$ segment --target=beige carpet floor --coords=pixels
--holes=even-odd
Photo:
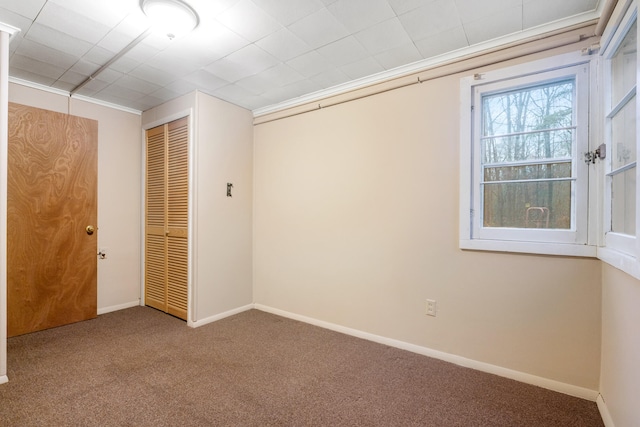
[[[9,383],[0,386],[0,426],[410,426],[603,426],[597,407],[594,403],[305,324],[255,310],[248,311],[196,329],[188,328],[184,322],[147,307],[137,307],[100,316],[93,320],[8,339]]]

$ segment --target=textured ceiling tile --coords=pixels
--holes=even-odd
[[[518,32],[522,30],[522,7],[518,6],[513,8],[502,10],[489,16],[465,23],[464,28],[470,45],[476,44],[502,36],[506,34]]]
[[[73,85],[72,88],[73,88],[80,84],[85,80],[87,76],[73,71],[67,71],[60,77],[59,81]]]
[[[339,0],[326,7],[350,32],[354,33],[396,16],[394,11],[386,0]]]
[[[465,23],[478,20],[506,10],[518,7],[522,8],[523,0],[485,0],[481,1],[473,0],[455,0],[461,21]]]
[[[435,0],[422,7],[413,10],[399,17],[406,31],[413,40],[421,40],[433,34],[435,34],[461,26],[461,22],[455,4],[450,0]]]
[[[228,84],[230,82],[217,77],[210,73],[204,70],[199,70],[184,77],[183,78],[184,80],[195,84],[199,87],[209,90],[215,90]]]
[[[13,12],[29,19],[34,20],[41,10],[47,0],[0,0],[0,8]],[[6,21],[4,11],[0,11],[1,21],[13,25]]]
[[[35,59],[41,62],[62,68],[66,70],[72,66],[77,62],[77,57],[62,52],[24,38],[19,47],[21,55]]]
[[[301,81],[306,78],[290,67],[285,64],[280,64],[276,66],[264,71],[258,75],[265,79],[270,83],[271,86],[278,87],[290,85]]]
[[[189,0],[188,2],[200,16],[201,20],[204,17],[215,17],[226,11],[238,3],[241,0]]]
[[[160,88],[160,86],[150,82],[138,78],[130,75],[124,75],[113,83],[118,86],[132,91],[136,91],[145,94],[149,94],[154,92]]]
[[[271,0],[253,0],[255,4],[277,20],[283,25],[286,26],[324,7],[324,4],[318,0],[297,0],[293,1]]]
[[[10,25],[17,28],[21,30],[20,34],[24,35],[29,29],[32,24],[33,20],[23,16],[7,9],[0,7],[0,22]]]
[[[397,17],[392,19],[382,22],[366,29],[356,34],[356,37],[362,45],[366,48],[368,52],[374,55],[391,49],[400,46],[404,46],[412,41]]]
[[[321,55],[334,65],[337,66],[345,65],[352,62],[365,58],[368,54],[364,48],[355,37],[350,36],[322,47],[317,50]]]
[[[50,79],[57,80],[67,70],[64,68],[28,57],[17,54],[14,54],[11,59],[10,67],[13,68],[22,70]]]
[[[554,0],[538,0],[532,1],[528,0],[523,3],[523,12],[524,20],[523,24],[525,29],[533,27],[557,20],[564,17],[567,17],[594,10],[597,6],[598,0],[564,0],[560,1]]]
[[[309,77],[319,74],[331,68],[332,67],[328,60],[316,51],[311,51],[287,62],[287,64],[304,76]]]
[[[416,42],[416,46],[424,58],[429,58],[469,46],[466,35],[462,27],[447,30]]]
[[[426,5],[424,4],[431,0],[424,1],[426,0],[387,0],[397,15],[403,14],[407,12],[417,8]],[[479,0],[472,0],[477,2]]]
[[[120,86],[117,81],[106,88],[100,91],[100,96],[112,96],[117,97],[121,99],[134,101],[142,98],[147,94],[126,87]]]
[[[102,24],[107,27],[112,27],[116,25],[126,17],[131,11],[136,10],[140,11],[139,2],[135,0],[112,0],[106,1],[84,0],[47,0],[53,4],[57,4],[61,7],[71,10],[94,21]]]
[[[384,71],[384,69],[373,57],[367,57],[363,59],[343,66],[339,69],[352,79],[357,79],[376,74]]]
[[[62,7],[53,3],[47,2],[38,18],[37,22],[64,33],[92,44],[96,44],[110,31],[110,27],[92,20],[73,11]]]
[[[64,33],[60,32],[39,24],[34,23],[24,37],[27,39],[48,47],[53,48],[68,54],[79,57],[85,54],[91,49],[93,45],[89,43],[70,36]]]
[[[281,25],[265,12],[249,0],[242,0],[216,18],[217,20],[233,31],[250,41],[254,42],[280,29]]]
[[[342,84],[348,82],[350,79],[345,73],[338,69],[333,68],[322,72],[314,76],[309,79],[316,83],[322,89],[328,88]]]
[[[375,58],[382,67],[388,70],[410,64],[423,59],[423,58],[416,46],[412,43],[406,44],[375,55]]]
[[[254,45],[249,45],[229,55],[224,59],[239,65],[245,69],[250,75],[255,74],[272,67],[279,63],[279,61],[265,51]]]
[[[40,84],[45,86],[49,86],[55,83],[56,79],[38,74],[30,71],[13,66],[10,66],[10,75],[15,78],[20,79],[34,83]]]
[[[130,72],[129,75],[142,79],[155,84],[159,86],[165,86],[171,82],[177,79],[175,74],[167,72],[163,70],[158,69],[145,64],[138,67]]]
[[[311,48],[303,41],[286,28],[283,28],[278,31],[264,38],[255,44],[281,61],[285,62],[311,50]]]
[[[242,48],[250,44],[248,40],[235,33],[217,21],[211,20],[204,22],[189,36],[188,41],[193,44],[198,48],[212,51],[216,53],[221,57],[225,56]]]
[[[106,63],[114,57],[114,53],[98,46],[94,46],[89,52],[82,57],[82,59],[88,62],[94,63],[100,66]]]
[[[289,26],[290,30],[314,49],[325,45],[349,35],[349,33],[343,25],[326,9],[320,9],[320,10],[300,20]]]

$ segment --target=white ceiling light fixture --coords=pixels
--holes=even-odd
[[[197,27],[199,23],[199,17],[196,11],[189,5],[181,0],[140,0],[140,6],[146,16],[150,19],[155,30],[164,34],[171,39],[181,36],[188,33]]]

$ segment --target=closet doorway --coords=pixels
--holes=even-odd
[[[146,186],[145,217],[145,304],[187,321],[188,299],[188,209],[189,177],[188,164],[189,142],[189,123],[188,116],[180,119],[146,130]]]

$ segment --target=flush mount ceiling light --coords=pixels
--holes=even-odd
[[[195,28],[199,23],[199,19],[198,15],[194,9],[186,3],[181,0],[140,0],[140,6],[146,16],[150,19],[155,30],[161,32],[171,39],[182,36]]]

